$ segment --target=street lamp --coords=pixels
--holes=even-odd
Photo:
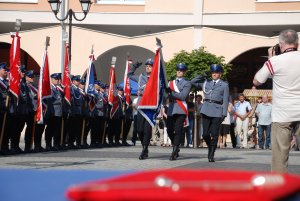
[[[73,17],[78,21],[83,21],[86,17],[92,3],[90,0],[79,0],[81,4],[82,10],[84,14],[84,16],[82,19],[78,19],[75,14],[75,12],[71,9],[69,9],[67,14],[66,15],[63,19],[58,18],[57,15],[60,9],[61,0],[48,0],[49,5],[50,4],[52,11],[55,15],[56,19],[60,21],[65,21],[69,16],[69,25],[68,23],[69,29],[69,62],[71,65],[71,48],[72,24],[72,17]]]

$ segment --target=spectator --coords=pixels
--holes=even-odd
[[[248,138],[247,140],[248,135],[248,131],[249,117],[248,117],[252,110],[252,108],[249,102],[245,100],[245,98],[244,94],[240,93],[238,99],[239,97],[239,101],[235,104],[234,108],[235,114],[237,117],[236,122],[237,140],[237,148],[248,148]],[[243,132],[243,143],[241,147],[241,140],[242,130]]]
[[[268,149],[270,148],[271,136],[271,127],[272,119],[271,121],[272,104],[268,102],[268,96],[266,95],[265,94],[262,98],[262,103],[258,105],[255,111],[255,113],[258,117],[259,118],[258,125],[258,144],[260,149]],[[264,130],[266,133],[266,138],[264,141]]]
[[[220,134],[219,137],[219,147],[221,148],[225,148],[227,135],[229,133],[230,125],[230,113],[232,112],[233,106],[231,102],[229,102],[228,107],[228,112],[226,117],[221,124],[219,134]]]
[[[292,30],[283,30],[279,36],[279,42],[280,52],[277,51],[275,56],[275,47],[268,48],[269,59],[256,74],[252,83],[257,86],[266,82],[268,78],[272,78],[273,82],[273,91],[272,96],[273,99],[272,112],[272,171],[283,173],[288,173],[288,160],[293,128],[299,128],[300,120],[300,112],[299,108],[300,102],[300,73],[299,69],[300,63],[300,52],[297,51],[298,45],[298,35],[296,31]]]

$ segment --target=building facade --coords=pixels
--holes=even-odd
[[[163,45],[163,52],[165,61],[169,60],[181,50],[191,51],[202,46],[208,51],[218,56],[224,56],[226,62],[233,64],[233,70],[229,77],[231,86],[237,85],[243,88],[249,88],[254,74],[266,59],[267,48],[276,44],[278,40],[278,35],[281,30],[290,28],[300,32],[300,0],[294,0],[151,0],[92,0],[93,4],[85,20],[80,22],[73,19],[72,40],[72,52],[71,73],[83,75],[88,65],[88,58],[92,46],[94,46],[94,53],[97,60],[95,64],[98,78],[104,82],[108,82],[110,62],[112,56],[116,56],[117,82],[122,81],[125,68],[125,63],[128,53],[133,60],[145,61],[148,57],[154,57],[155,47],[155,37],[161,38]],[[14,31],[14,23],[16,19],[22,19],[21,41],[22,61],[29,69],[34,69],[38,74],[46,36],[51,36],[49,51],[50,73],[61,72],[62,40],[65,34],[60,23],[55,17],[47,0],[0,0],[0,61],[9,61],[9,49],[11,41],[10,32]],[[74,10],[79,18],[83,17],[79,0],[65,0],[66,12],[69,7]],[[67,31],[67,19],[64,26]]]

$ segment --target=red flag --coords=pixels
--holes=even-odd
[[[62,82],[63,87],[64,85],[64,93],[65,99],[70,106],[71,104],[71,90],[70,92],[71,84],[70,78],[69,63],[69,53],[68,55],[69,46],[70,45],[66,44],[65,51],[65,59],[64,72]]]
[[[13,33],[11,36],[13,40],[12,41],[11,47],[10,50],[10,75],[9,79],[10,91],[16,98],[18,98],[20,94],[20,76],[19,72],[20,62],[20,37],[18,32],[16,32],[15,36]]]
[[[127,106],[130,105],[130,98],[131,94],[130,83],[129,76],[128,78],[127,74],[130,69],[130,65],[132,64],[132,60],[129,60],[129,58],[126,62],[125,70],[124,79],[124,95],[126,100],[126,104]]]
[[[42,64],[40,69],[40,73],[38,89],[37,112],[36,110],[36,120],[38,124],[43,124],[43,112],[45,109],[45,105],[42,103],[43,99],[48,97],[51,96],[51,88],[50,84],[49,67],[47,50],[45,50],[43,57]]]
[[[110,80],[108,96],[108,101],[111,106],[110,117],[111,118],[113,117],[119,106],[118,101],[118,97],[116,93],[115,93],[116,91],[115,89],[116,87],[115,67],[115,57],[113,57],[112,66],[111,64],[110,73]]]

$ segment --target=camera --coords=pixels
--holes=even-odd
[[[279,44],[276,44],[273,48],[273,53],[274,51],[275,55],[280,55],[281,53],[280,47]]]

